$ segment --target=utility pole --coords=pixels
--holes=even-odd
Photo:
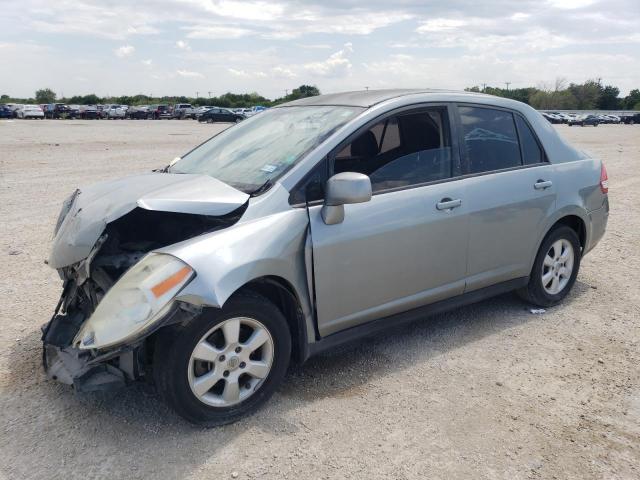
[[[509,89],[509,85],[513,82],[505,82],[506,86],[506,90],[508,91]]]
[[[288,94],[288,89],[285,89],[285,98]]]
[[[365,90],[368,91],[369,90],[369,86],[365,86]]]
[[[486,83],[482,83],[482,92],[484,93],[486,90],[486,85],[487,85]]]
[[[213,92],[209,91],[207,92],[208,94],[209,100],[211,97],[211,93]]]
[[[199,93],[200,92],[196,91],[196,99],[198,99],[199,95]]]

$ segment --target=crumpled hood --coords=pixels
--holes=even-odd
[[[79,190],[53,241],[53,245],[48,263],[52,267],[58,269],[78,262],[87,257],[104,230],[107,224],[125,215],[137,207],[149,210],[217,216],[228,214],[244,204],[250,196],[210,176],[189,174],[147,173],[111,181],[101,182]]]

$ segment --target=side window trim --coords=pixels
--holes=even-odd
[[[289,203],[292,207],[297,208],[322,204],[325,199],[314,200],[310,202],[306,200],[302,202],[296,201],[294,197],[303,189],[306,189],[309,182],[318,169],[320,169],[324,166],[324,172],[322,172],[323,180],[325,184],[328,179],[329,170],[328,165],[328,156],[326,156],[313,166],[307,173],[295,186],[289,193]]]
[[[432,103],[423,103],[405,106],[384,113],[368,122],[357,130],[353,132],[344,139],[327,155],[328,163],[328,175],[333,171],[333,167],[336,156],[340,152],[355,139],[360,135],[382,121],[387,120],[385,123],[385,129],[389,119],[405,114],[412,113],[420,113],[435,109],[444,109],[445,114],[442,118],[446,118],[448,126],[447,129],[451,146],[451,155],[452,153],[450,177],[444,179],[398,187],[377,190],[371,195],[375,196],[381,194],[405,190],[458,180],[461,177],[455,175],[457,169],[454,167],[461,164],[461,160],[459,154],[458,141],[452,123],[452,118],[453,102],[434,102]]]
[[[375,195],[416,188],[458,180],[463,177],[462,167],[463,161],[460,142],[457,133],[457,108],[454,102],[427,102],[400,107],[382,114],[368,122],[358,129],[352,132],[341,141],[321,160],[317,164],[310,168],[307,174],[291,189],[289,197],[289,204],[297,208],[322,204],[322,200],[302,203],[293,201],[294,192],[298,192],[308,181],[320,164],[325,162],[326,170],[325,176],[327,181],[333,168],[333,163],[337,155],[358,136],[380,122],[408,112],[417,113],[431,109],[440,108],[445,110],[448,126],[449,139],[451,143],[451,174],[449,178],[417,184],[380,190],[373,193]],[[381,141],[385,138],[383,133]],[[385,131],[387,126],[385,122]]]
[[[497,106],[467,102],[456,102],[450,107],[453,111],[455,133],[451,134],[458,140],[460,160],[462,173],[461,177],[466,178],[491,174],[499,172],[503,172],[527,168],[533,168],[549,164],[548,156],[535,131],[526,118],[518,112],[508,108]],[[499,110],[511,113],[514,117],[514,126],[516,130],[520,150],[521,166],[512,167],[496,170],[487,171],[475,173],[471,173],[470,163],[468,155],[464,146],[464,137],[461,119],[459,111],[459,107],[466,107],[481,108]],[[518,126],[515,120],[516,115],[520,116],[530,129],[535,140],[541,150],[544,160],[541,162],[533,164],[524,164],[524,159]]]
[[[550,163],[548,157],[544,148],[538,137],[536,132],[524,115],[519,112],[513,111],[514,116],[518,116],[525,124],[529,129],[542,154],[542,161],[535,164],[528,164],[534,166],[540,164],[546,164]],[[520,128],[518,127],[518,123],[516,120],[516,129],[518,133],[519,140],[520,142]],[[522,160],[524,165],[524,155],[522,151]],[[522,144],[521,146],[521,152],[522,150]]]

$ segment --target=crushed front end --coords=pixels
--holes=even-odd
[[[107,184],[85,191],[76,190],[65,202],[56,226],[51,256],[48,262],[59,274],[63,282],[63,291],[51,320],[42,327],[44,369],[50,378],[75,387],[78,392],[110,389],[143,378],[148,374],[153,345],[147,338],[159,329],[171,323],[187,321],[199,312],[193,305],[173,300],[175,296],[196,274],[188,265],[173,256],[154,253],[157,249],[233,225],[246,209],[246,199],[213,180],[175,178],[175,183],[185,191],[213,193],[225,204],[211,202],[212,215],[201,212],[204,202],[182,202],[165,174],[155,174],[131,183],[131,189],[121,180],[111,192]],[[193,204],[199,209],[198,213],[150,209],[154,202],[167,209],[190,208]],[[208,188],[187,188],[195,182]],[[178,202],[171,199],[172,194],[178,197]],[[137,195],[147,193],[148,199]],[[146,192],[140,192],[142,183]]]

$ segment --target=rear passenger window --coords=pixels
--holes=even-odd
[[[540,163],[544,161],[544,157],[542,151],[535,138],[530,128],[524,120],[518,115],[515,116],[519,136],[524,165]]]
[[[459,110],[464,138],[464,143],[469,163],[468,173],[478,173],[516,167],[522,164],[516,129],[512,113],[505,111],[488,108],[460,106]]]
[[[452,173],[452,154],[446,108],[434,108],[413,113],[407,113],[385,119],[364,132],[338,153],[334,161],[334,173],[347,172],[358,172],[368,175],[371,180],[373,192],[421,184],[449,178]]]

